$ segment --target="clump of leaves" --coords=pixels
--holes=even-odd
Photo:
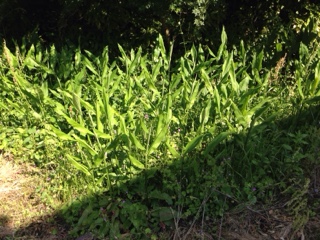
[[[179,221],[192,222],[224,215],[225,210],[232,207],[237,203],[247,202],[251,204],[273,198],[279,189],[285,189],[289,172],[294,175],[301,175],[305,134],[286,131],[297,126],[296,120],[290,120],[290,114],[306,109],[319,100],[318,67],[304,72],[310,52],[301,43],[301,57],[297,65],[297,82],[284,86],[272,83],[271,79],[281,79],[281,68],[271,71],[263,67],[265,56],[265,51],[252,51],[250,55],[243,42],[232,50],[227,50],[227,35],[223,29],[221,36],[221,43],[216,53],[203,46],[194,46],[173,64],[171,53],[166,51],[165,44],[161,36],[151,54],[143,55],[142,48],[127,52],[119,45],[120,56],[116,62],[109,62],[108,47],[98,57],[88,51],[62,49],[60,53],[52,46],[49,51],[33,46],[27,51],[18,51],[13,55],[5,45],[1,63],[3,67],[1,107],[10,111],[3,113],[4,119],[2,128],[10,126],[10,116],[17,122],[10,130],[15,131],[16,124],[22,124],[21,131],[9,141],[3,143],[3,147],[11,147],[18,152],[22,151],[19,146],[30,146],[30,155],[39,166],[47,168],[52,185],[51,192],[64,199],[82,195],[78,200],[66,206],[62,213],[75,227],[73,233],[77,235],[89,230],[98,236],[114,238],[129,234],[138,238],[152,236],[152,232],[160,232],[166,228],[172,229]],[[278,119],[288,117],[289,128],[284,128]],[[0,137],[6,140],[8,131]]]

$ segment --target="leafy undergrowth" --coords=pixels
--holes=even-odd
[[[153,239],[222,239],[253,240],[259,239],[263,240],[276,239],[319,239],[320,235],[319,203],[320,195],[318,190],[320,186],[320,165],[313,164],[312,166],[306,166],[304,174],[306,181],[302,182],[297,181],[284,192],[280,193],[272,201],[263,203],[238,202],[230,196],[225,195],[225,201],[235,201],[234,207],[224,213],[222,217],[216,219],[208,218],[204,212],[197,220],[192,219],[186,220],[174,219],[174,224],[170,226],[162,225],[160,231],[154,234]],[[8,240],[21,239],[32,240],[49,239],[53,240],[64,239],[90,240],[97,239],[113,239],[108,237],[98,238],[86,230],[81,236],[75,237],[70,231],[72,226],[68,225],[61,216],[61,201],[49,201],[43,194],[48,185],[41,170],[32,165],[19,162],[12,154],[2,153],[0,157],[0,213],[0,239]],[[311,141],[317,141],[320,132],[320,128],[311,128],[313,134],[309,136]],[[137,239],[129,233],[124,233],[117,239]],[[105,197],[103,194],[98,196],[90,196],[90,200]],[[314,156],[319,159],[319,152],[315,152]],[[309,153],[319,150],[310,148]],[[306,212],[307,210],[307,218],[303,218]]]
[[[144,54],[141,48],[127,52],[119,45],[121,56],[110,63],[107,46],[98,57],[85,50],[64,48],[58,50],[53,46],[45,50],[40,43],[29,48],[23,45],[12,52],[4,42],[0,61],[0,141],[0,149],[13,154],[23,166],[38,170],[32,173],[39,181],[20,191],[26,198],[13,205],[31,210],[26,214],[19,214],[31,218],[30,226],[11,223],[8,211],[3,218],[7,226],[17,230],[15,237],[35,233],[54,237],[68,233],[64,238],[131,239],[188,239],[203,238],[224,239],[241,238],[267,239],[280,236],[284,238],[313,238],[307,226],[317,215],[318,203],[318,173],[320,140],[319,136],[320,62],[318,19],[301,24],[301,31],[310,40],[299,45],[298,56],[281,55],[276,65],[270,68],[266,63],[274,53],[252,48],[242,43],[238,46],[228,50],[226,32],[222,30],[221,43],[216,53],[204,46],[194,46],[180,58],[173,61],[172,52],[167,49],[160,35],[152,53]],[[50,227],[52,223],[70,226],[70,231],[59,232],[60,227]],[[17,196],[19,192],[8,191],[7,199]],[[37,214],[42,215],[38,220],[31,219]]]

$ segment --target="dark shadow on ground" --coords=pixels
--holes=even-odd
[[[268,239],[272,236],[285,236],[285,231],[303,236],[307,239],[317,239],[320,235],[320,225],[317,216],[319,212],[319,197],[317,181],[320,182],[320,155],[319,150],[312,156],[303,156],[300,160],[301,167],[306,173],[300,172],[302,178],[310,178],[309,188],[306,193],[310,207],[314,211],[314,216],[310,215],[309,222],[306,226],[305,232],[294,233],[293,220],[283,206],[288,202],[287,194],[280,192],[281,186],[273,185],[268,188],[264,184],[264,189],[253,194],[251,199],[241,198],[250,194],[237,193],[236,189],[247,189],[246,181],[239,176],[244,174],[249,169],[244,169],[238,177],[239,182],[234,182],[227,178],[229,174],[238,174],[232,171],[232,165],[240,169],[239,159],[232,159],[229,163],[227,157],[231,154],[233,158],[241,156],[236,154],[232,155],[231,150],[246,153],[243,149],[244,145],[239,143],[246,139],[247,143],[258,139],[266,145],[264,150],[270,150],[274,145],[273,140],[278,139],[281,143],[281,138],[290,134],[297,136],[300,131],[317,131],[315,135],[319,134],[320,140],[320,115],[319,104],[296,112],[289,117],[254,127],[251,131],[250,139],[247,139],[248,133],[239,134],[233,137],[231,141],[219,145],[207,156],[192,154],[170,164],[147,170],[141,173],[138,177],[118,186],[114,186],[111,192],[98,195],[88,196],[76,200],[62,210],[50,216],[44,216],[28,225],[17,230],[14,237],[7,236],[0,239],[76,239],[80,240],[97,239],[152,239],[154,232],[158,236],[153,239],[171,239],[189,235],[189,239],[221,239]],[[273,198],[272,203],[260,202],[262,194],[269,194]],[[298,170],[292,165],[292,179],[297,181]],[[264,154],[260,159],[268,159],[268,151],[260,151]],[[294,157],[295,152],[290,153],[288,145],[288,157]],[[185,218],[179,220],[179,213],[185,214]],[[261,168],[258,163],[253,171],[257,171]],[[72,230],[69,223],[78,224]],[[98,232],[104,233],[107,237],[100,237]],[[262,181],[266,181],[267,171],[263,176]],[[224,217],[217,219],[212,219],[214,215]],[[308,149],[310,145],[304,144],[302,148]],[[253,226],[255,230],[250,233],[249,228]],[[272,184],[280,182],[281,176]],[[291,169],[287,165],[283,165],[286,170]],[[278,229],[276,233],[271,233],[274,229]],[[300,183],[295,183],[298,190]],[[308,161],[308,157],[312,157],[312,161]]]

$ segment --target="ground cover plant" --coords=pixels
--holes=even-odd
[[[309,193],[317,195],[317,186],[311,170],[313,166],[318,166],[319,130],[320,66],[319,59],[318,23],[313,19],[301,23],[301,31],[315,33],[307,45],[302,42],[299,46],[299,56],[293,61],[284,54],[272,69],[263,66],[271,54],[248,46],[243,42],[232,49],[227,49],[227,33],[222,29],[221,44],[216,52],[202,45],[194,46],[178,59],[172,60],[173,47],[167,51],[163,38],[159,36],[152,52],[147,54],[141,49],[128,51],[119,46],[120,55],[113,63],[109,59],[107,46],[99,56],[80,48],[70,49],[66,47],[58,51],[53,45],[48,49],[39,44],[17,46],[15,51],[10,50],[4,41],[0,62],[1,68],[0,129],[1,149],[11,152],[22,161],[32,162],[43,171],[48,184],[42,193],[49,202],[58,199],[66,203],[59,212],[72,227],[70,236],[78,236],[89,232],[97,238],[159,239],[186,238],[194,225],[200,226],[198,235],[204,239],[204,234],[220,237],[218,228],[206,224],[224,216],[225,212],[230,210],[239,211],[253,207],[257,204],[275,201],[281,196],[289,197],[285,204],[288,213],[293,217],[292,238],[301,231],[313,214],[317,201],[309,205]]]

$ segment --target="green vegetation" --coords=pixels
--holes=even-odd
[[[79,47],[46,45],[38,41],[32,43],[26,38],[12,48],[3,43],[0,60],[0,149],[11,153],[22,161],[35,163],[43,172],[48,183],[41,195],[49,202],[60,200],[66,204],[59,210],[61,215],[72,228],[70,236],[77,236],[90,232],[98,238],[123,239],[166,239],[187,236],[191,231],[180,231],[180,226],[186,225],[191,228],[198,223],[203,230],[214,236],[218,229],[209,229],[205,223],[223,217],[226,211],[236,211],[259,204],[271,204],[283,197],[289,198],[284,205],[288,214],[294,219],[292,237],[301,230],[312,216],[319,203],[309,197],[318,191],[313,171],[319,166],[320,128],[319,122],[320,74],[319,22],[316,13],[310,13],[307,19],[297,19],[295,29],[283,29],[272,44],[268,43],[271,38],[261,35],[254,41],[242,41],[231,47],[227,44],[227,33],[223,27],[216,50],[204,44],[186,44],[187,49],[181,55],[175,54],[174,43],[168,45],[161,34],[146,52],[141,46],[132,51],[118,45],[119,56],[110,58],[109,47],[97,54]],[[197,25],[202,26],[201,12],[193,12],[198,18]],[[68,1],[76,4],[82,1]],[[170,235],[173,230],[176,235]]]

